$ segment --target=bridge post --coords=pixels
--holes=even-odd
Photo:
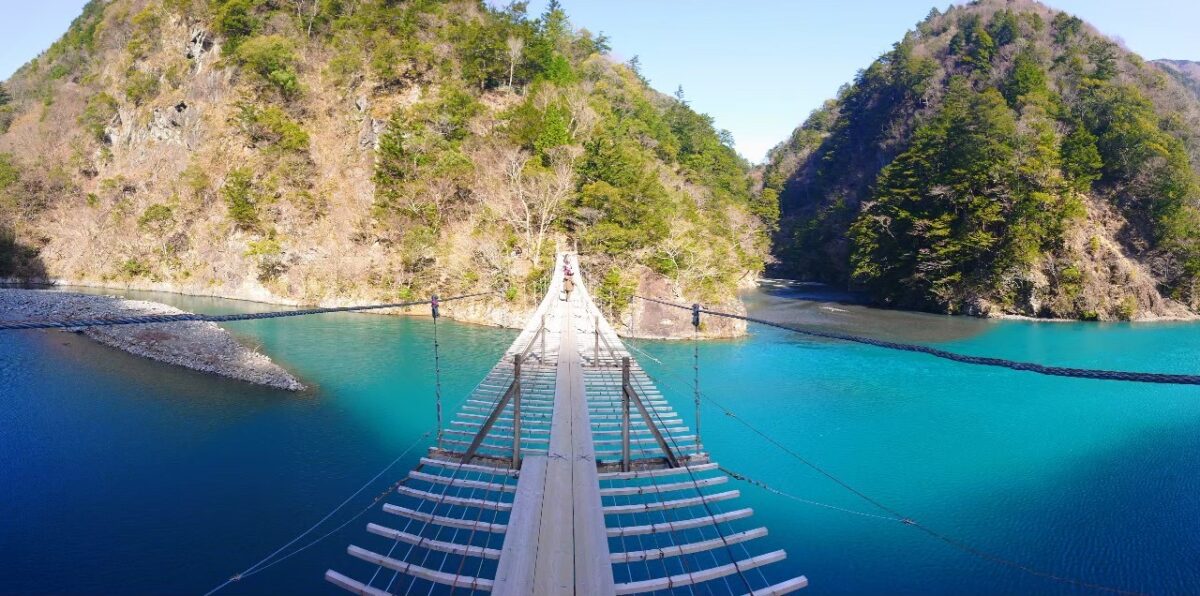
[[[521,458],[521,388],[520,381],[522,362],[521,354],[515,354],[513,358],[514,378],[512,387],[514,404],[513,415],[513,440],[512,469],[519,469]]]
[[[593,366],[599,366],[600,356],[600,339],[599,320],[599,316],[594,316],[594,339]]]
[[[544,312],[541,318],[541,325],[540,334],[541,338],[539,362],[544,362],[546,354],[546,315]]]
[[[629,472],[631,467],[631,457],[630,434],[631,430],[630,411],[630,358],[627,356],[622,358],[622,471]]]
[[[701,307],[697,302],[692,305],[692,324],[694,329],[693,340],[694,395],[695,419],[695,439],[697,451],[702,451],[701,434],[701,409],[699,383],[699,365],[698,334],[700,326],[700,319]]]

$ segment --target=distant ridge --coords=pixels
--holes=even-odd
[[[1195,94],[1200,99],[1200,62],[1188,60],[1157,59],[1151,62],[1158,66]]]

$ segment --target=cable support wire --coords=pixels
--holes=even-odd
[[[713,398],[701,392],[702,396],[725,414],[789,456],[810,468],[859,498],[889,515],[879,517],[899,522],[918,529],[930,536],[954,548],[981,560],[1020,571],[1029,575],[1061,583],[1103,592],[1125,595],[1139,595],[1143,593],[1090,582],[1038,569],[984,550],[933,529],[868,495],[785,445],[759,429]],[[800,499],[768,487],[744,476],[739,477],[726,469],[725,471],[735,478],[758,485],[769,491],[789,498]],[[817,503],[810,503],[865,516],[872,515]],[[642,350],[626,343],[630,348],[644,354]],[[680,386],[667,384],[679,391]],[[662,383],[661,377],[657,382]]]
[[[286,555],[272,561],[279,554],[318,528],[402,460],[417,446],[429,437],[435,431],[429,430],[422,434],[399,455],[363,485],[313,525],[265,557],[239,573],[229,578],[205,594],[209,596],[219,591],[234,582],[239,581],[271,567],[320,542],[339,531],[360,517],[389,495],[395,488],[404,483],[406,478],[394,483],[374,498],[370,504],[345,522],[323,535]]]
[[[989,357],[967,355],[918,344],[909,344],[829,331],[816,331],[762,319],[717,311],[701,309],[702,313],[727,318],[740,320],[781,329],[813,337],[851,342],[889,349],[921,353],[940,358],[967,364],[999,367],[1051,376],[1091,379],[1185,385],[1200,385],[1200,375],[1164,373],[1154,373],[1048,366],[1042,364]],[[680,309],[692,310],[691,306],[635,295],[638,299]]]
[[[219,315],[212,315],[188,313],[164,315],[156,315],[51,321],[0,321],[0,331],[11,330],[42,329],[64,329],[90,327],[141,324],[192,322],[227,322],[279,318],[343,312],[352,312],[400,308],[424,305],[428,305],[430,301],[422,300],[412,302],[318,308],[295,310]],[[441,303],[494,294],[494,292],[481,292],[440,299]]]

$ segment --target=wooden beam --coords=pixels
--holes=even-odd
[[[624,480],[646,478],[710,471],[718,468],[718,464],[714,462],[710,463],[688,466],[683,466],[676,468],[667,468],[644,470],[640,470],[628,472],[605,472],[599,474],[600,480]]]
[[[727,545],[740,543],[766,536],[767,528],[761,527],[756,529],[739,532],[721,537],[685,544],[645,550],[619,553],[611,553],[612,563],[629,563],[660,559],[707,551]]]
[[[757,589],[744,596],[782,596],[802,589],[808,587],[808,579],[804,576],[800,576],[763,588]]]
[[[725,484],[728,480],[727,476],[722,475],[708,478],[691,480],[681,482],[664,484],[638,485],[604,488],[600,489],[601,496],[634,495],[641,495],[686,490],[697,490],[701,488]]]
[[[327,570],[325,577],[327,581],[351,593],[363,596],[391,596],[389,592],[375,588],[369,586],[342,574],[332,570]]]
[[[441,484],[446,484],[461,488],[468,488],[479,489],[497,492],[515,492],[515,486],[511,484],[497,483],[474,480],[430,474],[414,470],[409,473],[410,478],[427,482]]]
[[[373,564],[436,583],[457,588],[485,591],[491,592],[493,583],[490,579],[446,573],[429,569],[402,561],[352,545],[346,550],[350,555]]]
[[[517,476],[518,472],[507,468],[502,468],[483,465],[467,464],[445,459],[426,457],[422,457],[419,462],[423,465],[427,465],[450,470],[450,469],[497,475]]]
[[[634,594],[694,585],[701,582],[716,579],[779,561],[787,558],[784,550],[777,550],[765,554],[720,566],[682,574],[620,584],[615,585],[617,595]]]
[[[468,519],[447,517],[421,512],[411,509],[390,504],[384,504],[383,510],[388,513],[427,523],[459,529],[483,531],[493,533],[504,533],[508,527],[504,524],[480,522]]]
[[[753,508],[744,508],[737,510],[709,516],[703,516],[686,520],[675,521],[635,526],[626,526],[608,527],[607,532],[609,537],[618,537],[680,531],[728,522],[753,516]]]
[[[367,527],[368,532],[396,541],[439,552],[472,557],[496,560],[500,557],[500,551],[496,549],[436,540],[412,534],[373,523],[369,523]]]
[[[450,495],[432,493],[415,489],[404,485],[396,486],[397,493],[426,501],[456,506],[469,507],[499,511],[510,511],[513,505],[509,503],[472,498],[466,498]]]

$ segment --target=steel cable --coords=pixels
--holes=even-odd
[[[11,330],[44,329],[65,329],[91,327],[142,324],[188,322],[212,322],[216,323],[289,317],[342,312],[352,312],[410,307],[429,304],[428,299],[412,302],[304,309],[297,310],[221,315],[212,315],[188,313],[175,314],[52,321],[0,321],[0,331]],[[495,292],[482,292],[440,299],[441,303],[493,294]]]
[[[816,331],[758,318],[700,308],[700,312],[715,316],[745,321],[781,329],[813,337],[851,342],[889,349],[921,353],[940,358],[967,364],[999,367],[1051,376],[1090,379],[1185,385],[1200,385],[1200,375],[1140,372],[1049,366],[1036,363],[1017,361],[1000,358],[966,355],[924,345],[903,343],[829,331]],[[690,311],[693,307],[641,296],[634,296],[641,300]]]

